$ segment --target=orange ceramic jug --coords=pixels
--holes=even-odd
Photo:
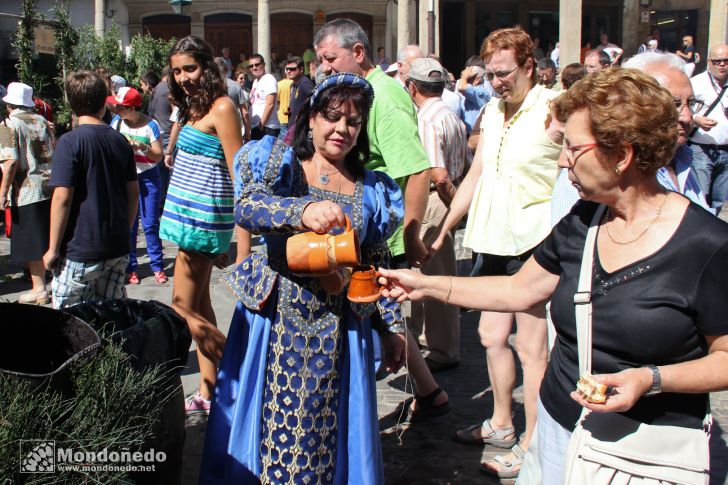
[[[311,231],[297,234],[288,238],[286,246],[286,254],[289,269],[295,273],[311,275],[326,275],[340,267],[355,266],[360,263],[360,251],[358,237],[355,231],[351,227],[350,219],[346,216],[346,228],[341,234],[319,234]]]
[[[355,268],[351,276],[347,297],[351,301],[357,303],[369,303],[377,301],[380,297],[383,287],[378,282],[378,278],[382,275],[372,266],[360,266]]]

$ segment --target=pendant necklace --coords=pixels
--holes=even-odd
[[[318,179],[320,184],[325,186],[329,184],[330,180],[330,176],[335,174],[340,173],[338,169],[332,172],[327,173],[322,171],[321,167],[316,159],[316,163],[318,171]]]

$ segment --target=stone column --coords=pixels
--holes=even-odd
[[[560,0],[559,11],[559,65],[563,66],[580,61],[581,41],[582,9],[582,4],[581,0]]]
[[[397,11],[397,52],[409,44],[410,34],[410,0],[399,0]]]
[[[643,41],[645,34],[640,21],[640,9],[638,0],[624,0],[623,17],[622,38],[620,47],[625,51],[621,59],[623,61],[636,52],[639,46]]]
[[[392,2],[388,1],[385,12],[385,35],[384,39],[385,53],[390,60],[394,60],[396,57],[396,52],[393,52],[393,45],[395,30],[396,19]]]
[[[717,44],[728,42],[727,33],[728,9],[728,5],[725,0],[710,0],[710,9],[708,43],[708,49],[702,49],[707,53],[710,47]]]
[[[267,64],[270,63],[271,56],[270,37],[270,19],[269,0],[258,0],[257,33],[257,52],[263,56]]]
[[[106,4],[105,0],[94,0],[94,8],[95,12],[94,19],[94,26],[95,32],[97,36],[103,36],[105,33],[105,12]]]

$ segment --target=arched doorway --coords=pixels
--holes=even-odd
[[[352,12],[340,12],[327,15],[326,20],[329,21],[340,18],[348,18],[358,23],[367,34],[370,44],[373,42],[373,19],[371,15]],[[371,47],[374,52],[370,53],[372,56],[376,54],[376,50],[378,46],[371,45]]]
[[[241,53],[245,53],[249,57],[252,53],[253,40],[252,27],[252,16],[233,13],[220,13],[206,16],[204,20],[205,40],[211,45],[215,56],[222,56],[221,49],[224,47],[229,47],[231,60],[234,68],[240,61],[239,57]]]
[[[142,20],[142,32],[156,38],[160,38],[166,40],[173,38],[179,39],[188,35],[191,33],[191,22],[190,17],[182,15],[167,14],[144,17]]]
[[[288,52],[292,53],[295,56],[302,56],[307,47],[313,42],[313,17],[307,14],[290,12],[284,13],[275,13],[270,15],[271,29],[271,48],[277,50],[279,60],[285,59]]]

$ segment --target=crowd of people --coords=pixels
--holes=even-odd
[[[8,111],[0,125],[0,207],[7,210],[12,259],[25,265],[33,286],[18,301],[62,308],[84,301],[125,297],[125,286],[142,280],[136,249],[140,222],[155,283],[167,284],[162,240],[179,247],[173,269],[173,308],[186,319],[197,347],[201,385],[185,402],[186,413],[209,414],[200,483],[384,483],[377,414],[375,361],[390,373],[405,366],[417,389],[406,414],[411,422],[431,419],[451,411],[449,397],[433,375],[456,368],[460,360],[460,307],[481,310],[478,330],[495,404],[474,423],[452,431],[452,439],[468,445],[501,447],[506,451],[480,464],[483,474],[527,483],[562,484],[567,476],[569,442],[585,413],[620,413],[638,423],[700,430],[705,424],[709,392],[728,389],[728,304],[718,295],[728,284],[728,226],[721,220],[728,189],[728,44],[710,46],[706,70],[693,76],[699,57],[689,34],[676,54],[662,52],[654,32],[632,57],[602,34],[596,48],[584,45],[581,62],[560,66],[558,44],[546,54],[520,26],[492,31],[457,77],[414,44],[403,48],[391,63],[381,47],[375,56],[365,31],[353,20],[339,19],[324,24],[302,56],[241,55],[235,67],[227,47],[217,57],[206,41],[191,35],[176,41],[163,72],[142,74],[138,89],[103,68],[69,73],[64,87],[73,115],[73,128],[57,140],[47,104],[35,102],[30,86],[11,82],[1,97]],[[361,264],[378,268],[384,291],[375,303],[355,303],[346,298],[351,268],[311,275],[293,273],[286,262],[286,240],[300,232],[334,233],[348,225],[357,233]],[[609,392],[598,404],[574,391],[583,369],[578,295],[587,277],[592,311],[590,372]],[[227,336],[218,329],[209,288],[214,267],[233,266],[225,279],[239,300]],[[463,246],[473,251],[472,274],[458,277],[454,233],[465,219]],[[517,376],[514,349],[522,368],[525,430],[514,428],[513,397]],[[251,248],[251,235],[263,235],[261,247]],[[227,256],[234,236],[234,264]],[[508,339],[515,321],[513,350]]]

